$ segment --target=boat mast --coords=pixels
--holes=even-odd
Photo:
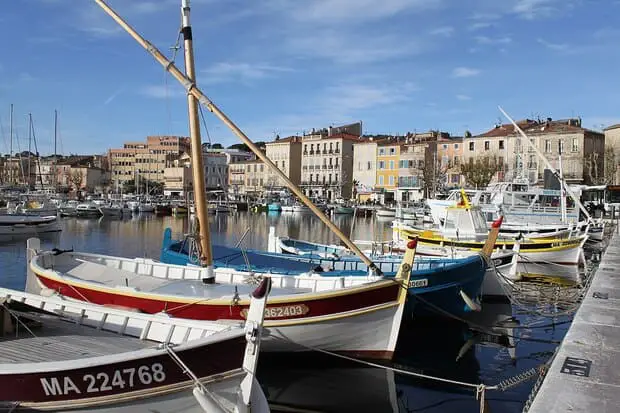
[[[561,219],[562,224],[567,222],[566,200],[564,188],[560,180],[560,197]],[[559,152],[558,165],[559,173],[560,177],[563,177],[562,151],[562,144],[560,140],[558,143],[558,154]]]
[[[9,159],[11,163],[10,176],[10,184],[13,185],[14,183],[14,169],[12,164],[13,162],[13,108],[13,104],[10,104],[10,154]]]
[[[328,226],[330,230],[340,238],[346,246],[359,256],[364,263],[368,265],[370,272],[377,274],[381,273],[373,261],[364,254],[336,225],[332,223],[326,215],[318,209],[300,189],[289,179],[287,175],[278,168],[218,107],[196,86],[195,82],[186,76],[152,44],[142,37],[127,23],[103,0],[93,0],[109,15],[161,64],[168,72],[184,86],[187,91],[216,116],[239,137],[241,141],[247,145],[257,157],[285,182],[289,188],[304,204],[308,206],[319,219]]]
[[[553,167],[549,161],[529,138],[525,133],[509,115],[499,106],[498,107],[499,109],[506,118],[512,123],[514,127],[523,138],[529,147],[531,147],[534,151],[544,162],[547,167],[552,173],[560,182],[562,186],[575,202],[575,203],[584,214],[586,216],[587,220],[591,222],[592,218],[588,212],[579,199],[570,188],[566,182],[561,174]]]
[[[201,134],[198,113],[199,101],[189,92],[187,96],[188,102],[191,157],[196,214],[199,234],[200,254],[200,264],[207,267],[209,272],[213,270],[213,262],[208,217],[208,206],[206,200],[204,169],[202,154]],[[187,78],[195,85],[196,80],[193,48],[192,29],[190,23],[190,0],[182,0],[182,31],[184,42],[185,69]]]
[[[30,189],[31,164],[31,157],[32,135],[32,117],[31,113],[28,114],[29,122],[29,127],[28,125],[29,130],[28,137],[29,135],[28,146],[28,156],[27,160],[28,170],[27,184]],[[35,182],[36,184],[36,179]]]

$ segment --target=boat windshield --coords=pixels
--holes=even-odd
[[[486,221],[481,210],[477,209],[472,209],[471,214],[475,232],[478,233],[484,233],[488,231],[488,229]]]

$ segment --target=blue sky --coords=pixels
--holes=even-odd
[[[192,0],[192,18],[199,86],[254,140],[270,140],[276,132],[283,136],[319,127],[362,119],[366,133],[400,133],[441,129],[458,135],[469,129],[475,134],[484,132],[499,119],[498,103],[516,118],[582,116],[585,127],[598,128],[620,121],[620,30],[618,26],[619,0]],[[0,36],[4,45],[0,60],[0,152],[8,152],[9,103],[15,104],[15,128],[19,139],[13,147],[27,148],[27,113],[32,112],[40,153],[50,153],[53,148],[53,110],[59,109],[59,148],[65,153],[101,153],[128,140],[143,140],[147,134],[188,134],[184,89],[174,80],[165,76],[162,68],[90,0],[18,0],[4,3],[0,17]],[[112,0],[108,3],[167,55],[175,42],[180,23],[180,0]],[[206,112],[210,139],[229,145],[238,141],[216,118]],[[182,50],[176,59],[182,69]]]

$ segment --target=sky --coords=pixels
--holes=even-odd
[[[302,133],[311,129],[362,120],[365,134],[400,134],[438,129],[456,135],[484,133],[501,119],[498,104],[516,119],[582,117],[584,127],[599,129],[620,121],[620,29],[617,24],[620,11],[620,0],[193,0],[191,4],[198,85],[254,142]],[[0,15],[0,36],[4,45],[0,60],[0,153],[9,152],[9,106],[14,105],[14,151],[28,149],[28,113],[32,114],[39,153],[53,153],[54,110],[58,110],[58,153],[102,153],[127,141],[143,141],[147,135],[188,135],[187,108],[184,88],[91,0],[5,0]],[[172,57],[180,25],[180,0],[108,0],[109,4],[168,57]],[[217,118],[205,111],[207,135],[203,129],[203,140],[230,145],[239,141]],[[176,53],[175,63],[183,70],[183,49]]]

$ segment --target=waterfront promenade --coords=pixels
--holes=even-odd
[[[592,282],[568,332],[559,348],[550,368],[530,408],[528,413],[573,412],[604,413],[618,412],[620,408],[620,235],[615,230],[608,247],[603,256],[598,269],[593,276]]]

